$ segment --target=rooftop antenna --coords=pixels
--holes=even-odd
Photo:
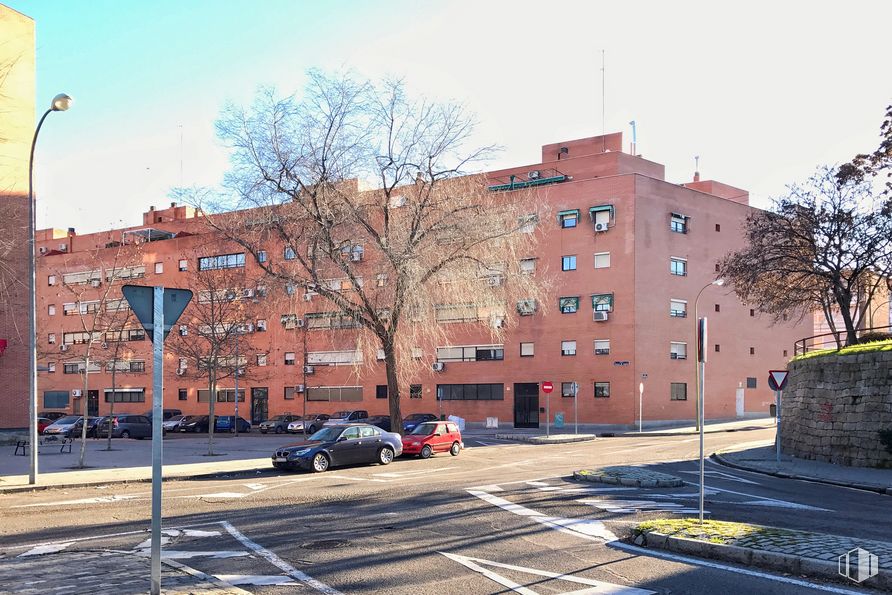
[[[632,128],[632,134],[631,153],[633,156],[637,154],[636,150],[637,142],[637,131],[636,122],[637,121],[633,120],[629,122]]]
[[[694,155],[695,163],[694,182],[698,182],[700,180],[699,165],[699,155]]]
[[[602,76],[602,146],[602,152],[606,152],[606,76],[606,61],[605,50],[602,49],[602,66],[601,70]]]

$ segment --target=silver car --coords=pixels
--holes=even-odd
[[[53,435],[67,437],[71,437],[73,430],[81,427],[78,422],[82,421],[82,416],[76,415],[69,415],[58,419],[44,429],[44,435]]]
[[[325,426],[329,426],[355,422],[364,422],[369,416],[367,410],[347,410],[345,411],[339,411],[331,415],[329,420],[325,422]]]
[[[309,414],[306,416],[295,416],[295,420],[291,422],[287,425],[287,433],[303,433],[306,425],[306,434],[312,434],[322,428],[330,416],[326,414]]]

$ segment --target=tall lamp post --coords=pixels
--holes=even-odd
[[[720,278],[711,282],[703,287],[698,293],[695,300],[694,313],[694,329],[695,345],[698,335],[698,306],[699,300],[703,292],[708,288],[712,286],[720,286],[724,285],[724,279]],[[698,432],[700,429],[700,391],[699,368],[699,364],[697,364],[698,368],[695,369],[696,404],[696,412],[695,416],[696,420],[695,425]]]
[[[29,262],[30,295],[29,316],[29,433],[30,453],[29,484],[36,484],[38,473],[37,394],[37,386],[36,291],[36,212],[33,193],[33,175],[34,153],[38,135],[45,119],[51,112],[69,110],[73,100],[69,95],[62,93],[54,97],[49,108],[41,117],[36,128],[30,149],[29,166],[28,195],[29,218],[28,222]]]

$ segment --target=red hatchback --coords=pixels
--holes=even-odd
[[[403,454],[418,455],[424,458],[429,458],[434,452],[447,452],[456,457],[464,447],[458,425],[452,422],[440,421],[431,421],[419,424],[413,431],[402,438],[403,448]]]

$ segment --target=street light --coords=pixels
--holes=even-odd
[[[694,328],[695,346],[698,336],[698,303],[703,291],[712,286],[723,286],[725,281],[721,278],[711,282],[703,287],[698,293],[695,300],[694,313]],[[698,431],[700,428],[700,418],[699,414],[700,408],[699,398],[700,400],[699,374],[695,367],[695,379],[696,395],[697,395],[695,404],[696,408],[696,419],[695,426]]]
[[[31,446],[30,451],[29,484],[36,484],[38,472],[37,396],[37,390],[36,293],[36,223],[35,218],[36,212],[33,193],[33,173],[34,153],[39,132],[45,119],[53,111],[68,111],[73,101],[69,95],[62,93],[54,97],[49,108],[41,117],[36,128],[30,149],[29,166],[28,195],[29,220],[28,237],[30,251],[29,258],[30,299],[29,316],[29,441]]]

